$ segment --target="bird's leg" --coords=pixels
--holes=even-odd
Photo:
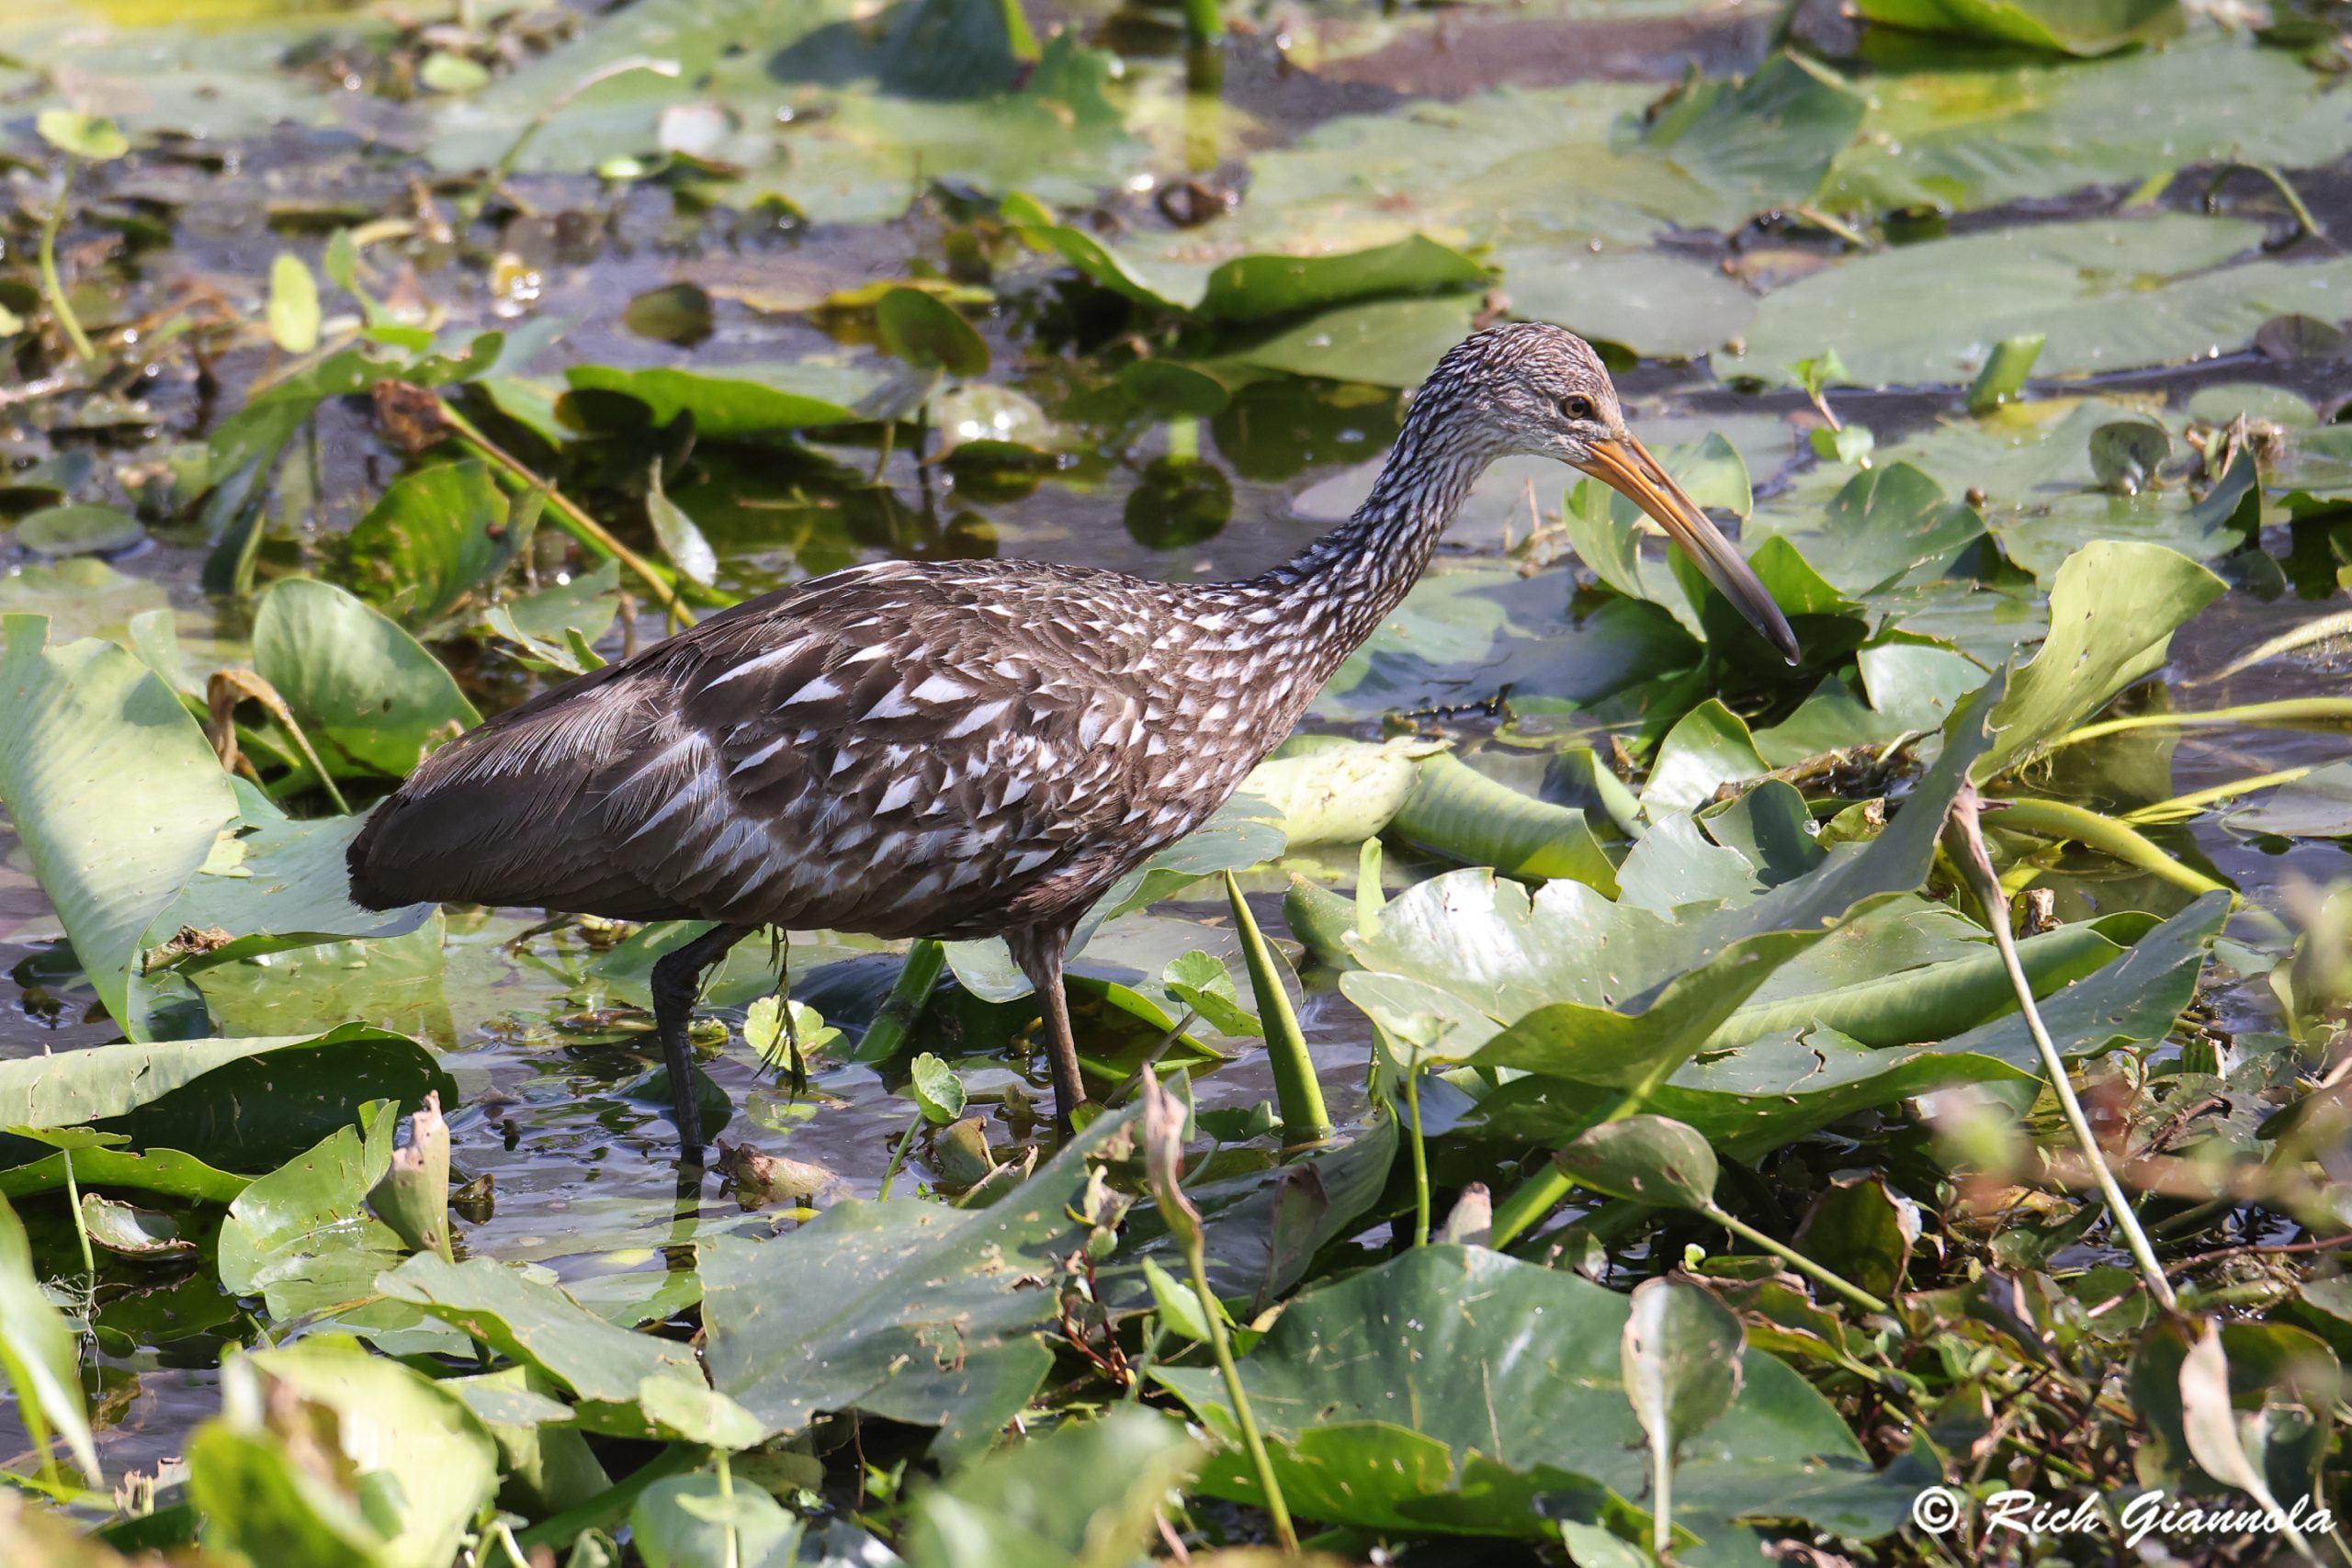
[[[1069,1020],[1063,967],[1070,933],[1069,929],[1034,928],[1009,937],[1008,943],[1040,1000],[1048,1037],[1049,1056],[1056,1096],[1057,1130],[1067,1137],[1075,1111],[1087,1098]]]
[[[673,1121],[680,1139],[683,1159],[698,1166],[702,1157],[702,1135],[687,1035],[689,1017],[699,994],[702,974],[752,931],[751,927],[718,924],[662,956],[652,967],[650,981],[657,1033],[663,1049],[673,1100]]]

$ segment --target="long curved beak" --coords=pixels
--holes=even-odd
[[[1796,637],[1775,601],[1735,548],[1637,439],[1628,434],[1593,444],[1589,462],[1575,465],[1623,494],[1661,525],[1739,612],[1793,666],[1802,654]]]

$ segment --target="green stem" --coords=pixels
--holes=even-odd
[[[2206,712],[2142,714],[2106,720],[2078,728],[2052,739],[2042,749],[2044,752],[2110,735],[2145,728],[2186,728],[2238,726],[2352,725],[2352,699],[2306,698],[2248,704]]]
[[[723,1449],[714,1450],[719,1495],[727,1518],[724,1557],[724,1568],[740,1568],[741,1550],[731,1507],[732,1495],[731,1477],[729,1453]]]
[[[923,1124],[925,1119],[919,1111],[910,1122],[893,1151],[876,1193],[877,1199],[888,1197],[896,1178],[902,1167],[916,1134]]]
[[[1672,1433],[1668,1423],[1660,1421],[1650,1434],[1653,1483],[1652,1540],[1654,1555],[1663,1563],[1672,1562],[1671,1550],[1673,1542],[1672,1501],[1673,1452]]]
[[[94,1279],[96,1272],[94,1257],[85,1222],[81,1210],[78,1188],[73,1168],[71,1149],[60,1149],[64,1182],[69,1201],[70,1213],[79,1245],[85,1278]]]
[[[81,161],[76,157],[68,156],[58,195],[44,222],[40,237],[38,258],[44,293],[55,320],[69,340],[79,360],[86,363],[96,359],[96,354],[66,298],[55,262],[55,244],[68,209],[68,197]]]
[[[1534,1175],[1526,1179],[1494,1209],[1489,1246],[1499,1251],[1562,1201],[1575,1190],[1576,1182],[1554,1161],[1546,1158]],[[1599,1120],[1601,1123],[1617,1122],[1635,1113],[1645,1099],[1639,1091],[1623,1093],[1610,1112]]]
[[[862,1062],[887,1061],[904,1046],[915,1022],[919,1020],[937,985],[946,964],[943,944],[925,938],[911,943],[895,984],[860,1041],[854,1058]]]
[[[1405,1074],[1405,1094],[1408,1111],[1415,1196],[1415,1247],[1426,1247],[1429,1242],[1431,1225],[1431,1204],[1422,1122],[1418,1088],[1420,1070],[1417,1063],[1407,1067]]]
[[[1295,1143],[1317,1142],[1329,1134],[1331,1127],[1317,1078],[1276,958],[1259,929],[1231,871],[1226,872],[1225,883],[1262,1028],[1286,1140]]]
[[[2169,1312],[2177,1306],[2174,1292],[2138,1219],[2115,1178],[2075,1093],[2068,1070],[2043,1023],[2011,934],[2008,900],[1994,870],[1978,825],[1979,801],[1973,787],[1965,785],[1952,807],[1949,824],[1962,852],[1952,857],[1973,882],[1991,918],[1991,929],[2050,1083],[2080,1150],[2093,1170],[2116,1227],[2121,1231],[2152,1293]]]
[[[1297,1538],[1239,1375],[1219,1303],[1212,1292],[1206,1269],[1204,1235],[1197,1223],[1190,1227],[1187,1255],[1193,1286],[1209,1330],[1212,1349],[1232,1404],[1246,1452],[1263,1495],[1278,1544],[1284,1552],[1295,1557],[1300,1551]]]
[[[2002,826],[2045,837],[2070,840],[2129,863],[2174,885],[2197,893],[2233,892],[2231,887],[2182,864],[2128,824],[2071,804],[2038,799],[2004,799],[1996,802]]]
[[[2197,814],[2208,806],[2299,780],[2313,771],[2311,766],[2301,766],[2233,781],[2142,807],[2122,815],[2120,820],[2128,824],[2138,825],[2181,820]]]
[[[438,403],[441,416],[469,451],[498,468],[526,490],[543,492],[560,526],[577,541],[602,558],[616,558],[644,581],[668,615],[690,626],[695,622],[661,570],[621,542],[546,479],[500,447],[445,399]]]
[[[1777,1257],[1802,1274],[1833,1291],[1867,1312],[1884,1314],[1892,1312],[1889,1304],[1760,1231],[1743,1223],[1724,1210],[1711,1205],[1701,1212],[1734,1235]]]
[[[691,1468],[700,1452],[693,1444],[673,1443],[663,1452],[607,1490],[522,1531],[517,1540],[526,1550],[543,1544],[553,1550],[567,1549],[583,1531],[593,1529],[610,1530],[618,1526],[639,1495],[656,1482]]]
[[[1224,37],[1225,29],[1218,0],[1184,0],[1184,15],[1188,41],[1196,45],[1212,41]]]

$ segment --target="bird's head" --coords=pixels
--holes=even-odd
[[[1436,399],[1495,457],[1521,453],[1549,457],[1601,479],[1657,521],[1734,605],[1792,665],[1799,660],[1799,645],[1781,611],[1736,550],[1627,427],[1611,378],[1589,344],[1571,333],[1545,323],[1517,323],[1482,330],[1447,353],[1416,398],[1416,405]]]

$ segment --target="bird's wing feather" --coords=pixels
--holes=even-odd
[[[355,887],[395,897],[531,904],[647,918],[661,915],[932,934],[1034,913],[1054,886],[1102,874],[1106,831],[1128,815],[1134,759],[1150,694],[1140,604],[1122,604],[1131,581],[1105,574],[939,569],[888,563],[822,579],[705,625],[492,723],[432,758],[354,845]]]

